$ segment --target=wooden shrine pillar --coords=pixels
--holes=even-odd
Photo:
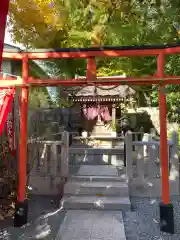
[[[160,123],[160,153],[161,171],[162,193],[162,201],[160,204],[160,227],[162,231],[167,232],[173,234],[174,232],[174,223],[173,210],[173,206],[170,202],[170,197],[169,176],[169,170],[168,149],[167,131],[166,110],[166,97],[164,89],[165,85],[164,86],[163,84],[159,86],[159,101]],[[157,69],[158,77],[162,78],[163,80],[164,75],[165,57],[162,53],[158,56],[157,63]]]
[[[112,104],[112,123],[115,127],[116,123],[116,104]]]
[[[21,89],[20,98],[20,129],[19,150],[19,155],[18,172],[19,176],[18,181],[18,194],[15,213],[14,224],[15,227],[20,227],[25,224],[27,223],[28,207],[26,192],[27,174],[27,155],[28,133],[28,100],[29,90],[27,86],[23,86]],[[22,60],[22,73],[23,83],[27,83],[29,71],[28,60],[26,54]]]
[[[87,71],[86,73],[87,81],[91,81],[96,79],[96,62],[95,57],[89,57],[87,60]]]

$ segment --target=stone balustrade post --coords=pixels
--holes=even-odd
[[[137,175],[140,182],[141,183],[145,182],[144,181],[144,150],[143,145],[141,146],[139,146],[137,154]]]
[[[62,134],[62,142],[61,157],[61,176],[67,178],[69,174],[69,133],[66,131],[65,130]]]
[[[57,151],[57,145],[55,141],[50,147],[51,147],[50,154],[51,152],[50,157],[51,155],[50,160],[50,166],[51,176],[56,177],[57,173],[57,164],[58,158],[57,160],[58,156]]]
[[[175,130],[173,133],[172,131],[172,145],[170,159],[170,166],[171,164],[170,173],[170,179],[175,181],[175,179],[178,183],[179,185],[179,166],[178,149],[178,134]],[[179,190],[179,187],[178,188]]]
[[[144,133],[144,127],[142,125],[140,128],[140,141],[142,141]]]
[[[145,133],[142,140],[144,142],[148,142],[152,140],[152,138],[150,134],[146,133]],[[146,145],[144,145],[144,157],[148,157],[148,146]]]
[[[126,156],[126,172],[127,176],[129,179],[130,180],[132,179],[133,175],[133,162],[132,147],[133,143],[132,138],[132,134],[129,130],[128,133],[127,131],[125,136]]]
[[[149,145],[148,148],[148,179],[156,178],[157,177],[156,174],[157,174],[155,170],[156,168],[156,143],[154,142],[155,143],[151,142],[153,143]]]

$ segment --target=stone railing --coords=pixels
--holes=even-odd
[[[160,142],[152,139],[151,135],[144,137],[143,141],[133,141],[132,133],[128,132],[125,137],[126,147],[126,175],[128,176],[130,188],[131,195],[144,196],[160,196],[161,192],[161,170],[159,150],[160,146]],[[172,132],[172,138],[168,142],[169,175],[171,194],[174,195],[179,194],[179,170],[178,147],[178,135],[176,132]],[[133,146],[135,147],[135,152],[132,151]]]
[[[82,164],[88,161],[92,163],[93,164],[103,163],[113,165],[122,168],[124,167],[124,160],[126,152],[124,150],[124,137],[125,136],[121,135],[115,137],[113,136],[103,135],[99,136],[88,136],[90,137],[80,136],[74,138],[77,140],[77,144],[69,149],[69,161],[70,167],[72,171],[76,171],[77,168],[78,170],[78,165]],[[142,127],[139,132],[133,132],[132,135],[133,139],[136,140],[142,139],[144,134],[143,129]],[[133,151],[133,146],[132,149]]]
[[[105,162],[116,166],[123,170],[129,181],[130,195],[137,196],[161,196],[161,173],[159,159],[159,150],[160,142],[152,140],[151,136],[141,132],[135,133],[128,132],[125,137],[126,168],[124,168],[124,150],[120,145],[115,148],[108,147],[100,148],[88,146],[82,147],[69,147],[69,132],[62,132],[58,141],[54,140],[34,139],[29,140],[28,149],[28,164],[29,178],[28,184],[33,194],[56,195],[61,194],[63,185],[66,179],[69,175],[74,174],[82,163],[88,161],[94,164],[101,160]],[[179,162],[177,154],[178,150],[178,137],[176,132],[172,132],[172,138],[168,141],[169,149],[169,175],[171,191],[171,195],[175,194],[179,194]],[[143,141],[136,140],[141,133]]]
[[[94,165],[107,164],[112,165],[123,168],[124,164],[124,151],[119,148],[112,148],[108,147],[100,148],[92,147],[94,148],[88,147],[81,147],[77,146],[79,147],[69,148],[69,166],[71,169],[71,170],[75,172],[81,164],[86,164],[87,162],[90,164]]]
[[[62,132],[60,141],[51,141],[46,140],[34,139],[29,140],[28,145],[28,184],[33,194],[57,194],[60,190],[63,181],[68,177],[69,171],[68,155],[69,145],[69,136],[68,132]]]
[[[132,133],[132,137],[134,141],[138,141],[140,137],[142,140],[144,133],[144,129],[142,126],[139,131],[130,132]]]

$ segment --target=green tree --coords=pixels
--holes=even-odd
[[[180,2],[176,0],[133,0],[135,1],[125,0],[121,1],[117,0],[103,0],[99,1],[91,0],[30,0],[26,1],[22,0],[13,0],[10,5],[9,24],[11,33],[15,41],[23,44],[28,48],[46,48],[69,47],[87,47],[93,44],[100,45],[124,45],[147,44],[161,44],[178,41],[177,31],[172,24],[180,22]],[[140,76],[154,74],[156,69],[155,58],[149,57],[142,58],[132,57],[134,58],[104,59],[97,59],[98,74],[103,75],[103,74],[116,75],[124,71],[128,76]],[[79,60],[69,59],[67,60],[49,61],[48,64],[51,74],[60,77],[72,77],[85,74],[86,64],[85,60]],[[167,61],[167,72],[179,75],[179,69],[175,68],[179,59],[175,56],[171,56]],[[139,87],[135,89],[147,97],[150,96],[153,102],[157,102],[155,97],[154,99],[155,91],[151,94],[152,89],[148,87]]]
[[[29,48],[83,47],[91,46],[91,44],[102,45],[126,45],[143,44],[162,43],[176,41],[176,33],[172,25],[174,21],[178,21],[179,17],[177,5],[176,1],[142,1],[138,0],[134,1],[105,0],[97,1],[92,0],[86,1],[79,0],[75,1],[71,0],[62,1],[56,0],[53,1],[49,0],[43,1],[37,0],[31,1],[16,0],[11,2],[9,23],[11,27],[11,32],[15,41],[20,42]],[[129,75],[136,74],[146,73],[152,72],[152,68],[144,61],[138,61],[136,57],[131,59],[121,59],[113,62],[110,67],[120,68]],[[85,73],[85,63],[82,64],[83,60],[63,60],[55,62],[60,70],[61,68],[61,75],[72,75]],[[107,59],[97,61],[100,66],[103,64],[108,63]]]
[[[180,101],[180,85],[168,85],[164,90],[166,94],[167,98],[167,103],[168,119],[172,122],[176,122],[180,123],[180,113],[179,109]],[[180,64],[180,60],[178,55],[171,55],[173,56],[168,56],[166,60],[167,64],[166,65],[166,74],[171,76],[174,75],[180,75],[179,64]],[[151,94],[152,102],[152,106],[158,106],[158,89],[156,88]]]

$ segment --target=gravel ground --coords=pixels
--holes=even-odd
[[[128,212],[124,213],[124,219],[125,229],[127,240],[180,240],[180,197],[174,197],[173,196],[172,201],[174,208],[175,228],[175,232],[177,232],[173,235],[170,235],[165,233],[161,233],[160,231],[159,224],[159,205],[160,199],[151,198],[133,198],[131,199],[132,207],[132,212]]]
[[[60,225],[63,221],[66,212],[58,209],[58,202],[60,201],[51,197],[45,197],[37,196],[30,199],[29,204],[29,222],[25,227],[21,228],[17,228],[9,227],[13,225],[12,221],[8,221],[0,222],[0,239],[9,240],[41,239],[54,240],[58,232]],[[175,226],[176,230],[176,234],[172,235],[165,234],[160,232],[159,225],[159,203],[160,199],[140,198],[131,198],[132,208],[132,212],[127,212],[123,214],[124,219],[125,229],[127,240],[180,240],[180,197],[173,197],[172,202],[174,206]]]
[[[27,225],[21,228],[14,228],[12,227],[13,223],[12,220],[4,221],[5,222],[0,222],[0,239],[9,240],[16,240],[37,239],[41,239],[54,240],[58,232],[60,224],[61,224],[63,220],[66,213],[65,211],[59,210],[58,205],[59,200],[55,199],[51,197],[37,196],[32,198],[29,201],[29,220]]]

